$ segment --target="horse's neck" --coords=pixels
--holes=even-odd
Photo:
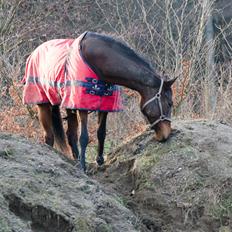
[[[159,87],[161,82],[159,78],[154,75],[150,70],[139,68],[141,69],[133,70],[127,70],[127,73],[122,74],[118,74],[117,77],[113,76],[105,75],[106,81],[115,84],[127,87],[138,92],[139,92],[142,97],[147,95],[147,91],[150,89],[158,88]]]
[[[111,57],[112,61],[107,68],[103,67],[102,71],[106,73],[105,74],[106,78],[110,77],[107,81],[113,82],[116,84],[124,86],[137,91],[141,94],[143,93],[144,89],[144,88],[148,87],[151,88],[155,88],[159,87],[161,82],[157,75],[152,69],[147,67],[141,63],[137,63],[134,61],[129,59],[122,56],[116,56],[117,59],[112,58]]]
[[[155,96],[156,91],[159,89],[161,82],[160,78],[156,77],[153,71],[142,69],[130,75],[129,76],[130,72],[128,72],[127,75],[122,76],[124,77],[116,77],[118,78],[106,76],[108,82],[120,85],[136,91],[140,94],[140,106],[141,108],[144,104],[146,102],[150,99]]]

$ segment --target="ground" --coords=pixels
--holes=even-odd
[[[142,223],[146,225],[148,231],[210,232],[228,232],[232,230],[232,128],[222,124],[213,122],[209,122],[204,121],[183,121],[175,122],[173,127],[174,129],[170,140],[164,143],[159,143],[154,141],[154,134],[149,130],[138,135],[126,142],[115,151],[108,155],[108,164],[103,172],[96,172],[95,177],[99,182],[115,191],[123,196],[124,204],[139,216]]]
[[[15,136],[4,134],[0,135],[0,202],[0,231],[33,231],[37,232],[48,231],[87,231],[140,231],[145,232],[152,231],[175,232],[232,232],[232,128],[224,124],[201,120],[203,121],[176,121],[173,125],[173,132],[170,139],[164,143],[159,143],[154,140],[154,133],[149,130],[145,131],[126,141],[119,147],[107,155],[106,166],[97,169],[95,164],[89,164],[89,171],[87,176],[80,172],[73,162],[69,161],[53,150],[39,144],[34,144],[25,139]]]
[[[138,231],[140,227],[134,214],[122,204],[119,197],[112,193],[108,193],[104,187],[81,172],[73,163],[54,151],[49,147],[38,144],[34,144],[25,139],[20,138],[16,136],[1,134],[0,137],[0,232],[9,232],[13,231],[18,232],[87,232]]]

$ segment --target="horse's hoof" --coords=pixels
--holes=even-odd
[[[100,166],[104,164],[104,157],[102,156],[98,156],[96,160],[97,164]]]
[[[87,170],[86,167],[82,167],[80,168],[83,173],[87,174]]]
[[[86,166],[85,165],[81,165],[81,169],[85,174],[86,172]]]
[[[86,173],[87,168],[86,167],[85,163],[80,162],[79,160],[74,160],[76,161],[75,166],[75,167],[79,169],[85,173]]]

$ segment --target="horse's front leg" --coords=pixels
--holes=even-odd
[[[81,150],[80,159],[81,167],[85,172],[86,170],[86,165],[85,158],[86,148],[88,144],[89,140],[87,125],[88,119],[88,111],[84,111],[80,110],[79,112],[81,124],[80,142]]]
[[[103,165],[104,163],[104,158],[103,154],[104,150],[104,143],[106,135],[106,122],[108,113],[106,112],[99,112],[98,115],[98,128],[97,132],[98,144],[98,154],[96,160],[96,161],[98,164],[99,165]]]
[[[44,137],[45,143],[51,146],[55,145],[54,144],[54,136],[52,126],[52,107],[50,103],[46,103],[44,104],[39,104],[38,107],[38,114],[39,120],[44,130]]]
[[[66,132],[69,144],[72,150],[73,157],[78,160],[79,158],[78,143],[77,145],[78,139],[77,131],[78,127],[78,123],[76,111],[74,113],[73,110],[68,109],[66,110],[67,114],[67,118],[68,126],[67,132]]]

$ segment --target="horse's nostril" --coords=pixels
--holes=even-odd
[[[162,140],[158,141],[162,143],[167,141],[168,138],[163,137]]]

